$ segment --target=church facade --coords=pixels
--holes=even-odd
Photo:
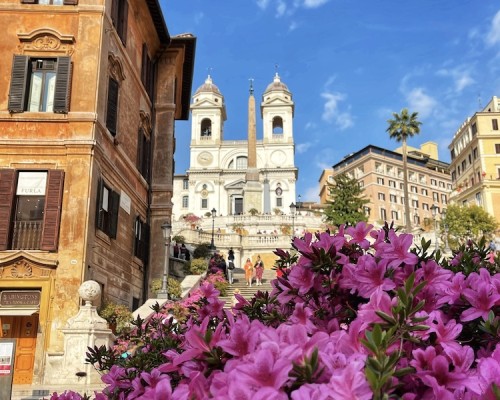
[[[298,172],[294,162],[294,149],[293,128],[294,106],[291,93],[277,73],[273,80],[267,87],[262,96],[260,107],[263,137],[257,140],[256,131],[256,108],[252,85],[248,101],[248,140],[232,140],[224,138],[224,123],[227,117],[224,97],[209,75],[192,97],[191,109],[192,119],[190,154],[190,165],[186,173],[174,176],[173,217],[176,222],[189,213],[202,217],[216,210],[216,216],[243,215],[251,213],[268,214],[290,213],[290,203],[296,202],[296,183]]]

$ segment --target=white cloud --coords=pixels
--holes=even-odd
[[[287,7],[286,3],[282,0],[277,0],[276,11],[276,17],[279,18],[283,16],[286,12],[287,11]]]
[[[492,23],[489,32],[487,33],[486,40],[487,44],[492,45],[497,44],[495,43],[500,43],[500,11],[498,11],[495,15],[492,21]]]
[[[307,122],[304,128],[306,129],[304,130],[315,129],[317,126],[318,125],[314,122]]]
[[[316,8],[322,6],[322,5],[327,3],[329,0],[304,0],[304,2],[303,6],[306,8]]]
[[[476,82],[472,77],[470,69],[465,66],[459,66],[452,69],[448,69],[444,68],[438,71],[437,70],[437,75],[442,76],[449,77],[453,79],[454,83],[454,88],[455,92],[460,93],[464,89],[469,86]]]
[[[198,24],[202,21],[204,17],[204,13],[203,12],[199,12],[195,14],[194,19],[195,23]]]
[[[256,3],[258,7],[264,10],[266,9],[270,2],[270,0],[257,0]]]
[[[322,119],[327,122],[333,123],[339,127],[339,129],[344,130],[354,125],[352,116],[349,111],[342,111],[339,109],[339,105],[346,97],[344,94],[336,92],[328,92],[326,91],[321,94],[321,97],[325,99],[324,110],[322,115]]]
[[[319,202],[319,187],[317,186],[314,186],[306,188],[306,192],[302,195],[302,201],[310,201]]]
[[[296,144],[296,147],[295,147],[297,154],[302,154],[306,152],[312,145],[311,141],[306,143],[304,143]]]
[[[420,118],[425,118],[431,115],[439,103],[431,96],[425,93],[423,88],[418,87],[410,90],[406,95],[406,99],[409,104],[410,111],[417,111]]]
[[[297,29],[299,25],[297,22],[293,21],[292,21],[289,26],[288,31],[289,29],[289,32],[293,31]]]

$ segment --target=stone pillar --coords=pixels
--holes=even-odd
[[[106,321],[97,314],[96,307],[92,305],[92,301],[100,297],[101,292],[100,285],[94,281],[86,281],[80,287],[78,292],[81,298],[85,301],[85,305],[81,306],[78,314],[68,320],[66,328],[61,330],[64,336],[64,351],[60,353],[48,353],[44,379],[44,384],[67,385],[75,390],[88,385],[95,385],[102,384],[101,375],[95,370],[94,366],[85,362],[86,354],[88,347],[101,346],[111,347],[114,337]]]

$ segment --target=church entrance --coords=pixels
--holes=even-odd
[[[234,215],[238,215],[243,214],[243,198],[239,197],[234,199]]]

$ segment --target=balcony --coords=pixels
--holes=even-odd
[[[43,220],[37,221],[14,221],[12,239],[11,250],[38,250],[40,247],[40,243],[42,232]]]

